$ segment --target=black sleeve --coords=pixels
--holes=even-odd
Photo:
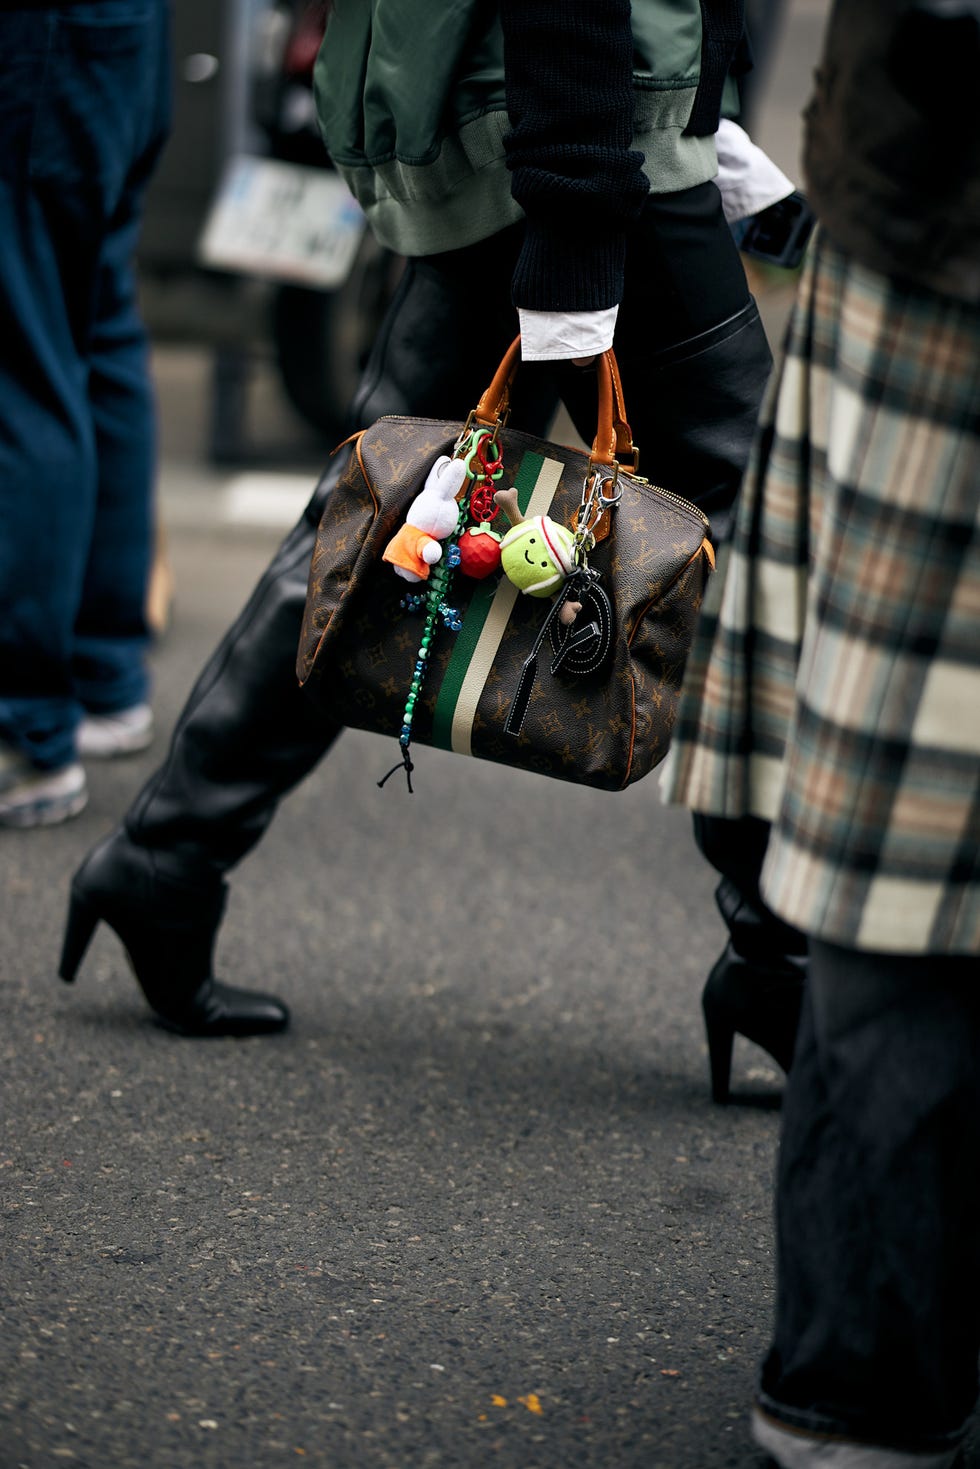
[[[505,141],[514,197],[527,215],[526,240],[513,277],[514,305],[537,310],[600,310],[621,301],[627,226],[639,215],[650,186],[642,172],[643,156],[630,148],[633,128],[633,49],[629,0],[501,0],[500,8],[504,37],[507,106],[511,130]]]

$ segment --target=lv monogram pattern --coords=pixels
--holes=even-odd
[[[604,789],[620,789],[647,774],[667,753],[684,664],[693,634],[709,565],[703,551],[705,525],[695,508],[623,473],[621,503],[613,515],[611,535],[589,555],[614,606],[615,632],[612,655],[602,670],[592,676],[552,676],[545,641],[525,723],[517,739],[502,732],[523,665],[551,604],[522,594],[517,597],[476,702],[468,743],[473,756]],[[409,586],[381,561],[382,549],[399,525],[437,455],[451,452],[462,425],[432,419],[382,418],[354,442],[344,476],[327,501],[316,539],[297,665],[300,682],[335,721],[397,738],[421,636],[421,618],[399,606]],[[549,514],[570,525],[579,504],[588,456],[506,428],[499,435],[505,465],[500,487],[510,487],[527,453],[560,463],[561,473]],[[457,635],[439,625],[413,723],[413,743],[436,743],[432,718]],[[464,614],[481,585],[457,574],[448,600]]]

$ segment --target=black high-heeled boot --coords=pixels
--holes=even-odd
[[[709,975],[701,998],[709,1049],[713,1100],[721,1104],[729,1101],[732,1052],[736,1033],[763,1047],[786,1072],[791,1064],[801,1009],[807,950],[806,936],[776,916],[765,904],[758,886],[771,830],[768,823],[755,817],[726,818],[695,813],[693,819],[695,837],[701,852],[722,877],[715,891],[716,902],[731,939]]]
[[[149,1005],[167,1026],[185,1035],[247,1035],[284,1029],[290,1016],[280,1000],[224,985],[212,975],[212,953],[225,902],[225,874],[256,844],[270,822],[281,797],[316,766],[338,731],[318,716],[297,685],[294,667],[315,527],[305,516],[285,540],[242,612],[204,668],[178,722],[165,761],[136,798],[121,827],[91,852],[73,879],[60,973],[71,982],[98,921],[104,921],[119,935]]]
[[[767,1051],[782,1069],[788,1073],[792,1060],[802,1003],[804,978],[802,967],[788,958],[779,963],[768,964],[742,958],[729,943],[709,974],[702,995],[702,1004],[708,1044],[713,1101],[723,1104],[729,1101],[732,1057],[735,1035],[740,1034]]]
[[[93,933],[100,920],[112,928],[122,943],[144,995],[162,1024],[186,1036],[240,1036],[281,1031],[289,1022],[288,1008],[275,997],[226,985],[214,979],[211,968],[214,940],[225,905],[226,887],[220,877],[191,884],[165,874],[151,852],[134,843],[122,828],[93,850],[73,878],[59,973],[66,982],[73,982]]]

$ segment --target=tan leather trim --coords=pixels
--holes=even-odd
[[[336,445],[330,452],[329,457],[331,458],[342,449],[359,437],[363,435],[364,430],[358,430],[351,434],[347,438]]]
[[[375,507],[375,516],[380,515],[380,502],[364,463],[362,451],[362,442],[365,431],[361,431],[355,436],[357,440],[356,452],[362,475],[370,493]]]
[[[629,749],[625,776],[620,789],[624,789],[629,785],[634,755],[636,735],[636,687],[634,674],[630,673],[631,702],[631,728]]]

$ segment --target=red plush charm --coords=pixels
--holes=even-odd
[[[501,537],[485,523],[468,527],[458,541],[460,556],[459,570],[472,579],[483,579],[497,571],[500,565],[501,558],[500,545]]]

